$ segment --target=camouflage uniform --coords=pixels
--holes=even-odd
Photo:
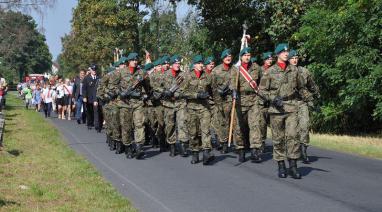
[[[234,135],[236,139],[236,149],[243,149],[245,146],[245,141],[250,141],[252,147],[256,148],[260,148],[262,146],[262,142],[256,144],[257,139],[255,138],[260,134],[256,134],[256,121],[258,110],[259,99],[255,92],[255,91],[239,72],[239,79],[237,88],[235,85],[237,76],[237,72],[231,72],[231,88],[237,90],[238,96],[236,103],[236,116],[237,122]],[[254,64],[248,63],[248,72],[251,76],[253,80],[257,81],[260,77],[259,75],[260,71],[260,67],[255,63]]]
[[[210,125],[211,121],[210,106],[208,99],[199,99],[197,96],[199,92],[206,92],[211,93],[210,84],[211,86],[211,80],[209,76],[203,72],[202,73],[199,78],[195,76],[194,71],[192,71],[184,74],[184,80],[180,88],[180,95],[183,95],[187,102],[187,105],[185,109],[187,115],[185,125],[190,141],[190,151],[197,152],[202,149],[205,150],[210,150],[211,148]],[[200,140],[202,145],[200,147]],[[201,133],[201,139],[199,138]]]
[[[117,69],[113,72],[111,72],[109,79],[108,85],[105,92],[110,98],[111,99],[109,103],[107,104],[107,108],[105,108],[105,111],[107,111],[107,117],[105,114],[106,123],[110,123],[108,125],[108,130],[111,134],[111,138],[115,141],[121,141],[121,133],[120,114],[120,110],[118,105],[118,101],[120,101],[115,97],[117,96],[119,91],[120,75],[120,71],[121,70]]]
[[[218,90],[227,86],[229,87],[231,82],[231,73],[236,73],[238,69],[234,66],[231,66],[228,70],[224,70],[224,65],[220,64],[213,69],[211,76],[211,83],[214,105],[212,111],[212,117],[211,124],[215,131],[217,135],[218,139],[221,144],[227,144],[229,127],[230,113],[232,105],[232,97],[228,94],[221,96],[218,92]]]
[[[148,80],[146,79],[136,87],[134,91],[140,93],[140,97],[131,97],[125,98],[119,97],[120,99],[118,106],[120,107],[120,120],[122,131],[121,135],[122,142],[125,146],[129,146],[134,140],[136,144],[143,145],[145,140],[144,121],[145,123],[145,112],[144,103],[141,98],[145,95],[147,95],[148,89]],[[143,71],[138,69],[134,73],[130,73],[129,69],[124,69],[120,71],[120,78],[119,93],[121,94],[126,91],[132,88],[133,84],[137,82],[138,78],[143,79],[145,75]]]
[[[185,119],[185,115],[186,100],[177,98],[179,95],[179,90],[175,92],[175,93],[173,98],[168,99],[164,99],[162,102],[164,109],[165,130],[166,140],[168,144],[175,144],[177,139],[176,132],[176,126],[178,129],[178,140],[182,142],[188,142],[187,131],[184,123]],[[169,89],[176,84],[176,77],[179,76],[183,76],[184,73],[180,71],[174,77],[172,70],[167,70],[163,75],[163,84],[165,89]]]
[[[304,93],[302,93],[302,97],[299,102],[298,116],[299,130],[299,139],[300,143],[307,146],[309,143],[309,131],[310,127],[309,112],[309,107],[313,106],[313,102],[314,98],[319,96],[319,89],[314,80],[312,75],[306,68],[299,66],[298,68],[299,72],[303,79],[303,86],[307,89],[304,89]]]
[[[268,100],[273,101],[276,97],[280,97],[282,100],[282,107],[276,107],[274,103],[271,103],[268,111],[270,119],[270,123],[272,130],[272,136],[274,148],[273,149],[273,158],[277,161],[283,161],[286,159],[298,159],[300,155],[298,137],[297,130],[298,132],[298,119],[297,115],[298,107],[298,102],[297,100],[299,96],[298,92],[302,89],[302,79],[296,66],[288,65],[285,70],[281,69],[278,64],[275,64],[266,72],[261,80],[260,87],[260,94],[265,96]]]
[[[162,104],[163,100],[159,99],[154,99],[154,95],[160,97],[162,93],[164,90],[164,73],[157,71],[154,70],[149,76],[150,80],[150,88],[152,93],[152,97],[150,101],[149,108],[148,106],[147,111],[150,128],[152,135],[156,137],[157,141],[161,143],[165,139],[164,136],[165,136],[164,129],[164,108]]]
[[[256,149],[260,148],[264,148],[264,146],[267,134],[267,125],[269,117],[268,114],[268,105],[266,101],[258,96],[256,96],[255,105],[255,110],[253,120],[254,128],[254,132],[253,134],[254,136],[252,140],[250,140],[250,148],[256,148]],[[264,67],[261,67],[259,73],[260,78],[256,81],[258,86],[260,83],[260,81],[262,77],[267,70],[266,71]]]

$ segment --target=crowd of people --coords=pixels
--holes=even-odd
[[[127,158],[141,159],[145,157],[144,145],[148,144],[160,151],[169,151],[171,157],[178,155],[185,157],[191,156],[191,163],[195,164],[201,161],[206,165],[211,165],[215,159],[212,149],[216,148],[222,154],[226,154],[233,149],[237,153],[239,162],[247,161],[246,152],[250,151],[250,160],[256,163],[261,163],[263,154],[266,150],[267,127],[271,128],[273,147],[273,157],[278,165],[278,176],[283,179],[289,175],[296,179],[302,178],[297,168],[297,160],[301,158],[304,163],[309,163],[307,148],[309,144],[309,111],[313,105],[313,100],[319,97],[318,88],[308,70],[298,65],[299,57],[297,51],[289,49],[288,44],[278,44],[274,51],[263,53],[261,59],[253,58],[249,47],[243,48],[239,55],[240,60],[235,66],[230,49],[223,50],[218,61],[213,57],[204,58],[200,55],[194,55],[189,71],[182,71],[182,57],[178,55],[165,55],[152,62],[148,58],[141,67],[138,62],[139,58],[138,53],[131,53],[115,62],[111,71],[100,78],[97,65],[92,65],[86,70],[81,70],[76,78],[72,80],[56,77],[46,82],[41,82],[34,85],[20,85],[20,90],[26,101],[26,107],[33,104],[38,112],[42,107],[47,118],[51,115],[52,109],[56,111],[59,119],[70,119],[73,115],[78,124],[86,124],[89,130],[94,128],[98,133],[105,129],[109,149],[119,154],[125,153]],[[286,168],[285,161],[289,161],[289,169]],[[198,158],[202,150],[202,160]],[[217,61],[222,63],[216,66]]]
[[[5,77],[4,79],[1,73],[0,74],[0,113],[1,115],[4,105],[5,107],[6,99],[6,95],[8,91],[9,88],[7,83],[5,79]]]

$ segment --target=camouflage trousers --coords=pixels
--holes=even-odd
[[[130,145],[134,140],[136,144],[142,144],[143,146],[145,139],[145,129],[144,125],[145,119],[145,109],[142,105],[138,107],[121,107],[120,110],[120,119],[121,127],[122,143],[125,145]]]
[[[278,114],[273,113],[269,114],[270,120],[270,124],[272,129],[273,151],[273,158],[277,161],[281,161],[287,159],[296,159],[300,158],[300,153],[298,137],[297,130],[298,132],[298,121],[297,112],[291,112],[289,113],[276,113]]]
[[[256,124],[257,124],[255,119],[258,117],[259,110],[257,105],[247,106],[240,106],[240,105],[236,107],[236,123],[234,132],[234,136],[236,141],[236,149],[242,149],[244,148],[247,141],[251,141],[252,145],[261,147],[262,143],[255,143],[260,139],[254,139],[259,136],[258,132],[257,131]]]
[[[170,144],[175,144],[177,140],[177,139],[181,142],[188,142],[187,130],[185,124],[185,114],[186,116],[185,108],[180,108],[164,107],[164,121],[165,125],[164,129],[167,143]]]
[[[211,125],[215,132],[220,143],[225,143],[229,140],[228,139],[229,124],[231,107],[232,103],[230,102],[225,102],[221,103],[215,103],[215,104],[212,111]]]
[[[255,105],[254,110],[252,117],[247,117],[250,121],[248,122],[253,122],[254,127],[253,128],[253,133],[251,133],[252,137],[251,135],[249,142],[250,142],[250,148],[255,148],[257,149],[264,148],[263,145],[266,139],[267,133],[268,112],[268,108],[265,107],[261,105]]]
[[[301,144],[308,145],[310,140],[309,134],[310,126],[309,108],[307,103],[303,102],[300,102],[298,112],[298,119],[299,133],[298,131],[299,140]]]
[[[106,122],[106,134],[112,138],[113,140],[117,140],[120,141],[121,139],[121,132],[120,115],[119,110],[120,110],[118,106],[112,103],[108,103],[110,104],[105,105],[103,109],[105,122]]]
[[[158,138],[164,138],[164,108],[162,105],[158,105],[156,106],[152,106],[146,107],[146,115],[147,123],[150,129],[150,133]]]
[[[187,127],[190,140],[190,147],[191,151],[198,151],[201,149],[210,149],[212,148],[211,141],[210,128],[211,118],[211,114],[207,108],[202,109],[198,110],[192,109],[187,109],[187,118],[185,123]]]

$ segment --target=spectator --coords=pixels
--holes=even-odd
[[[64,96],[64,84],[61,78],[59,79],[58,80],[58,84],[56,88],[56,92],[57,94],[56,99],[57,109],[58,119],[65,119],[65,111],[63,109],[64,105],[65,107]]]
[[[64,91],[64,102],[62,114],[63,119],[65,119],[65,113],[66,111],[67,119],[70,120],[71,120],[71,105],[73,89],[72,84],[71,86],[70,81],[69,79],[65,79],[65,84],[63,85]]]
[[[76,106],[75,105],[76,111],[75,116],[78,124],[81,124],[81,119],[83,122],[83,124],[86,120],[87,119],[83,116],[87,113],[85,112],[83,113],[82,111],[87,111],[83,109],[85,108],[83,101],[83,82],[86,73],[85,70],[81,70],[79,74],[80,75],[76,77],[74,81],[73,91],[74,99]]]
[[[42,96],[43,101],[44,105],[44,113],[46,118],[49,117],[50,117],[52,110],[53,95],[55,92],[50,84],[45,84],[45,88],[43,89]]]
[[[0,115],[2,112],[3,105],[2,102],[3,98],[5,91],[4,93],[4,88],[0,83]]]
[[[33,102],[35,106],[37,112],[40,112],[41,108],[41,95],[42,91],[39,83],[38,85],[37,83],[36,88],[33,92]]]
[[[32,98],[32,91],[29,84],[23,89],[23,93],[25,98],[26,109],[28,109],[31,104]]]

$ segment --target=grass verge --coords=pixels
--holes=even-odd
[[[119,194],[112,186],[103,179],[93,166],[82,157],[78,155],[66,145],[58,131],[39,114],[31,110],[26,111],[21,100],[12,95],[8,95],[7,102],[8,106],[6,110],[6,125],[4,141],[5,149],[0,152],[0,211],[136,211],[128,200]]]
[[[334,135],[322,134],[311,134],[311,145],[326,149],[354,154],[371,158],[382,159],[382,139],[377,137],[357,136]]]

